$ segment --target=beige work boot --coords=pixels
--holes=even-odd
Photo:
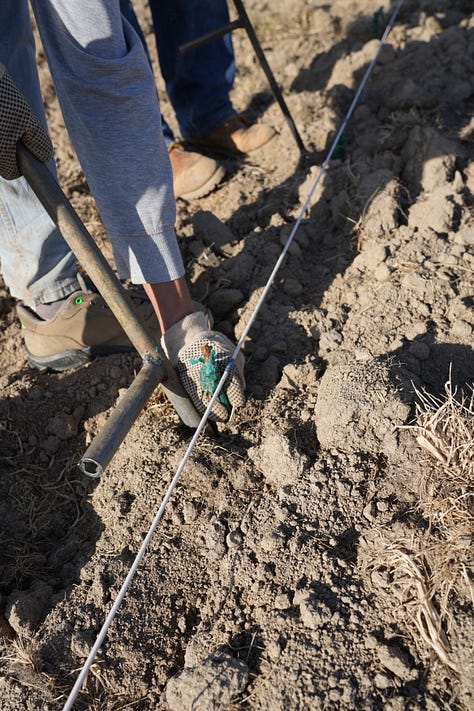
[[[78,273],[78,279],[81,289],[70,295],[52,319],[43,320],[27,307],[17,303],[17,313],[21,322],[25,348],[30,366],[42,370],[62,371],[78,367],[97,357],[123,352],[131,352],[135,349],[101,295],[89,289],[83,276]],[[136,308],[141,322],[146,328],[155,342],[159,344],[162,335],[156,315],[149,299],[138,286],[128,292]],[[195,310],[204,312],[209,329],[213,324],[213,317],[210,311],[201,303],[193,301]]]
[[[180,144],[172,143],[168,149],[172,170],[175,197],[189,200],[203,197],[212,191],[221,181],[226,171],[213,159],[195,152],[187,151]]]
[[[228,119],[225,123],[203,138],[188,141],[191,145],[199,146],[206,149],[212,149],[227,154],[234,155],[250,153],[259,149],[268,143],[278,133],[271,125],[258,123],[250,124],[248,120],[241,115],[235,115]]]
[[[133,351],[134,348],[102,296],[89,290],[81,276],[78,276],[82,289],[69,296],[54,317],[49,320],[42,320],[34,312],[22,305],[17,304],[17,313],[22,325],[25,348],[30,366],[42,370],[62,371],[81,366],[95,357],[116,353]],[[161,332],[153,307],[145,295],[141,297],[137,292],[130,294],[143,324],[147,327],[154,340],[159,343]]]

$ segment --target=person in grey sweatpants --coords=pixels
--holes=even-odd
[[[143,285],[156,313],[163,337],[163,345],[197,408],[202,412],[206,404],[199,386],[199,369],[189,364],[190,359],[204,342],[216,349],[221,370],[234,350],[232,344],[220,334],[209,330],[206,318],[193,304],[184,276],[184,269],[174,230],[175,214],[171,170],[161,130],[159,104],[151,70],[138,35],[122,17],[118,0],[83,0],[73,3],[63,0],[33,0],[32,5],[67,128],[111,241],[119,276]],[[64,326],[65,352],[71,351],[68,335],[72,303],[79,307],[86,302],[73,297],[84,287],[75,270],[74,259],[59,233],[54,229],[23,179],[19,178],[9,183],[3,182],[0,194],[0,260],[5,281],[12,294],[24,303],[21,317],[27,347],[30,334],[30,363],[47,367],[61,362],[61,353],[48,353],[51,344],[58,348],[62,314],[67,314]],[[7,0],[0,5],[0,60],[43,122],[44,117],[34,61],[34,48],[26,0]],[[228,398],[234,406],[244,403],[243,357],[238,357],[228,387]],[[91,332],[90,313],[83,313],[83,336]],[[32,347],[40,351],[42,338],[45,351],[36,360]],[[79,352],[91,350],[91,343],[79,343]],[[214,412],[215,419],[227,419],[227,414]],[[95,338],[105,338],[99,329]],[[26,203],[30,212],[25,216]]]

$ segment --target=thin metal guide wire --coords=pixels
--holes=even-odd
[[[327,167],[347,123],[358,101],[369,76],[402,5],[404,0],[399,0],[395,8],[379,43],[377,51],[367,69],[351,104],[330,148],[327,157],[314,181],[298,217],[269,278],[245,329],[235,348],[212,397],[192,438],[154,518],[147,534],[124,581],[109,613],[106,618],[94,644],[70,693],[63,707],[63,711],[70,711],[76,698],[79,693],[110,626],[121,604],[155,532],[173,492],[189,459],[191,452],[205,427],[217,399],[230,373],[243,344],[268,293],[319,182]]]

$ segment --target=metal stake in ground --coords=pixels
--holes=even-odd
[[[228,24],[180,46],[179,48],[181,52],[185,52],[203,45],[226,34],[240,28],[245,29],[257,57],[269,83],[272,92],[275,99],[279,105],[302,156],[305,157],[310,154],[305,147],[292,116],[282,94],[281,90],[267,61],[264,53],[248,15],[243,4],[242,0],[233,0],[238,14],[238,19]]]

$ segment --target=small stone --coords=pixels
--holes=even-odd
[[[276,641],[270,641],[266,649],[268,657],[273,661],[275,661],[280,657],[281,653],[281,649],[280,644]]]
[[[324,351],[329,351],[338,347],[342,342],[343,338],[342,334],[338,329],[332,329],[321,334],[320,341],[320,349]]]
[[[390,645],[388,646],[380,646],[378,651],[381,664],[393,674],[404,681],[408,681],[416,678],[416,670],[411,669],[407,655],[400,649],[394,646]]]
[[[293,391],[297,390],[298,368],[292,364],[289,364],[284,367],[281,378],[278,384],[278,388],[286,390]]]
[[[454,239],[455,243],[464,245],[468,246],[474,246],[474,227],[466,225],[463,225],[455,234]]]
[[[292,605],[290,597],[287,593],[282,593],[275,598],[275,600],[274,604],[276,609],[284,610],[289,609]]]
[[[187,667],[168,681],[165,692],[167,708],[171,711],[217,711],[230,705],[233,699],[243,692],[248,683],[248,667],[242,660],[238,660],[226,653],[218,651],[213,655],[204,660],[197,666]]]
[[[219,251],[224,250],[227,245],[234,241],[234,237],[232,232],[229,227],[222,222],[219,218],[209,211],[205,211],[201,210],[196,213],[193,218],[193,225],[196,236],[202,240],[207,246],[213,246]]]
[[[456,338],[467,342],[472,340],[474,333],[474,328],[467,322],[461,319],[453,323],[450,331],[452,336]]]
[[[186,501],[183,506],[183,518],[185,523],[188,524],[192,523],[197,517],[197,509],[195,504],[191,501]]]
[[[406,707],[406,698],[400,696],[394,697],[389,700],[383,707],[383,711],[405,711]],[[438,711],[438,707],[432,706],[429,711]]]
[[[293,278],[288,278],[284,280],[283,289],[286,294],[291,297],[296,297],[300,296],[303,292],[303,287],[299,281]]]
[[[371,500],[364,508],[362,513],[365,518],[369,521],[373,521],[375,519],[376,511],[375,503]]]
[[[373,357],[370,351],[366,348],[356,348],[354,351],[354,356],[357,361],[362,362],[367,362],[373,358]]]
[[[217,316],[221,316],[231,311],[243,302],[244,296],[240,289],[230,288],[222,288],[211,294],[208,300],[208,304],[211,312]]]
[[[367,249],[362,253],[366,266],[370,269],[374,269],[380,265],[386,259],[388,252],[386,245],[374,245],[376,246]]]
[[[374,271],[374,276],[377,281],[382,282],[387,281],[390,277],[390,270],[386,264],[379,264]]]
[[[429,346],[425,343],[421,341],[416,341],[411,343],[408,350],[410,354],[418,360],[423,361],[427,360],[430,356],[430,350]]]
[[[425,279],[421,276],[414,272],[407,274],[403,277],[401,282],[402,288],[409,290],[414,291],[421,295],[424,294],[427,284]]]
[[[409,325],[405,330],[405,335],[406,339],[410,341],[415,340],[418,336],[425,335],[427,331],[427,327],[425,321],[418,321]]]
[[[365,645],[367,649],[374,649],[378,646],[378,642],[375,636],[371,634],[369,634],[366,638]]]
[[[243,541],[243,535],[241,529],[235,529],[229,533],[226,538],[226,542],[229,548],[238,548],[242,545]]]
[[[389,577],[387,573],[379,570],[374,570],[370,576],[372,583],[375,587],[384,588],[390,585]]]
[[[293,604],[295,605],[299,605],[306,600],[308,600],[311,596],[311,591],[307,589],[301,588],[303,589],[297,590],[295,591],[293,599]]]
[[[300,616],[304,625],[310,629],[318,629],[331,621],[332,614],[329,608],[322,602],[317,601],[313,598],[306,599],[300,605]]]
[[[402,337],[398,336],[400,337],[395,337],[389,344],[387,348],[388,352],[392,352],[398,350],[402,347],[404,342]]]
[[[284,541],[284,537],[281,533],[274,531],[266,534],[262,537],[260,541],[260,545],[263,551],[268,552],[273,551],[283,546]]]
[[[252,359],[257,360],[255,361],[261,362],[265,361],[267,359],[269,355],[269,351],[267,347],[267,346],[262,344],[262,345],[257,346],[254,350],[252,354]]]
[[[382,689],[387,689],[391,687],[393,685],[391,681],[386,675],[381,673],[377,673],[374,679],[374,683],[377,688]]]
[[[51,586],[40,580],[34,581],[29,589],[25,591],[15,591],[8,597],[5,612],[5,617],[12,628],[19,634],[25,634],[30,635],[40,623],[46,608],[52,595],[52,590]]]

